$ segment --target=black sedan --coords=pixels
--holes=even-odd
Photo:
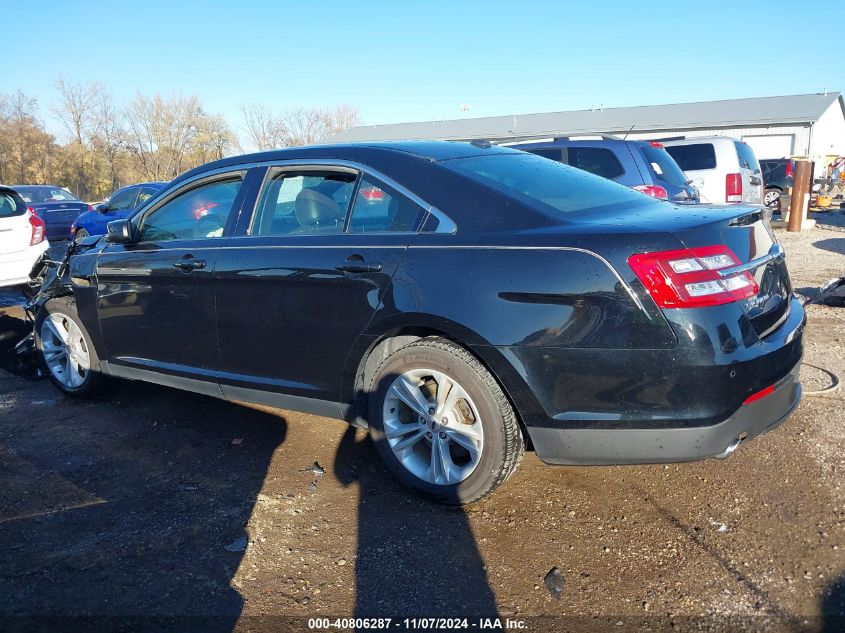
[[[131,218],[112,222],[105,238],[88,237],[72,248],[65,274],[42,289],[34,331],[43,367],[64,394],[93,396],[112,377],[150,381],[220,397],[337,417],[368,428],[389,469],[408,486],[447,503],[467,503],[485,496],[514,473],[527,443],[550,464],[608,464],[683,461],[730,454],[741,442],[774,427],[797,406],[801,393],[797,378],[805,316],[793,295],[782,252],[759,208],[674,207],[597,176],[519,151],[482,144],[405,142],[302,148],[223,159],[184,174]]]
[[[22,197],[32,212],[39,216],[45,222],[47,239],[52,241],[69,239],[71,226],[74,221],[81,213],[92,210],[92,206],[79,200],[67,190],[58,186],[46,185],[15,185],[11,187]]]

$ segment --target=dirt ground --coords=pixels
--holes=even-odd
[[[365,434],[336,421],[283,411],[255,409],[151,385],[124,383],[98,402],[63,399],[47,380],[34,380],[0,370],[0,629],[84,627],[213,630],[308,630],[307,616],[470,617],[469,628],[478,628],[477,615],[499,616],[533,631],[582,630],[845,630],[845,389],[825,396],[806,396],[795,414],[776,431],[740,447],[730,459],[664,466],[546,467],[530,453],[516,475],[491,498],[462,510],[442,508],[408,493],[386,473]],[[845,216],[820,214],[818,227],[802,234],[777,233],[785,247],[795,288],[808,297],[824,280],[845,274]],[[845,377],[845,310],[810,305],[805,361]],[[13,305],[0,308],[0,349],[15,338],[22,311]],[[808,366],[801,374],[807,390],[829,385],[829,376]],[[563,587],[557,600],[543,577],[556,566]],[[4,293],[0,305],[17,303],[15,295]],[[316,460],[326,471],[322,476],[308,469]]]

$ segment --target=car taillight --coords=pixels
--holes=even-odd
[[[737,301],[757,295],[759,288],[753,276],[748,271],[722,276],[718,271],[736,266],[741,263],[731,250],[723,245],[710,246],[632,255],[628,259],[629,265],[660,308],[685,308],[715,306]]]
[[[384,198],[384,192],[380,188],[376,187],[365,187],[360,189],[360,195],[364,198],[369,202],[373,202],[382,201]]]
[[[645,194],[651,197],[664,200],[668,200],[668,192],[664,187],[657,185],[641,185],[632,187],[632,188]]]
[[[786,177],[788,178],[792,178],[793,176],[793,161],[789,160],[786,165]]]
[[[652,141],[648,144],[652,147],[662,149],[665,147],[662,143]]]
[[[726,202],[742,202],[742,177],[741,173],[732,173],[726,175]]]
[[[93,211],[94,209],[94,205],[88,204],[87,205],[87,211]]]
[[[33,207],[30,206],[26,209],[33,215],[38,216],[38,214],[37,210]]]
[[[41,243],[45,237],[45,221],[35,214],[31,214],[29,218],[29,222],[31,225],[31,238],[30,245],[32,246]]]

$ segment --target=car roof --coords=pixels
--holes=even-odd
[[[10,187],[14,189],[26,187],[31,188],[39,188],[60,189],[64,190],[65,188],[57,185],[43,184],[17,184]]]
[[[465,142],[412,140],[402,141],[366,142],[350,144],[326,144],[273,150],[230,157],[205,164],[182,174],[172,181],[173,184],[207,171],[238,165],[283,160],[310,159],[347,160],[366,162],[368,158],[381,158],[391,154],[398,154],[428,162],[434,162],[495,154],[519,153],[514,149],[498,146],[485,142]]]
[[[678,139],[667,141],[658,141],[665,145],[677,145],[694,144],[702,142],[707,142],[711,143],[716,142],[728,142],[732,143],[737,142],[743,142],[733,137],[725,136],[703,136],[701,137],[694,137],[683,139]]]
[[[559,139],[551,141],[541,141],[529,143],[522,143],[510,146],[515,149],[533,148],[548,148],[563,147],[582,144],[601,145],[608,146],[647,143],[647,141],[633,140],[627,140],[616,138],[600,138],[596,139],[584,138],[572,138],[568,139]]]

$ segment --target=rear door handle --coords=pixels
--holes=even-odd
[[[174,262],[172,266],[181,270],[188,272],[194,270],[201,269],[205,268],[206,264],[205,260],[190,259]]]
[[[369,264],[364,262],[356,262],[354,263],[348,262],[337,266],[336,265],[335,269],[342,272],[360,273],[373,272],[379,272],[382,268],[382,264],[378,263],[373,263]]]

